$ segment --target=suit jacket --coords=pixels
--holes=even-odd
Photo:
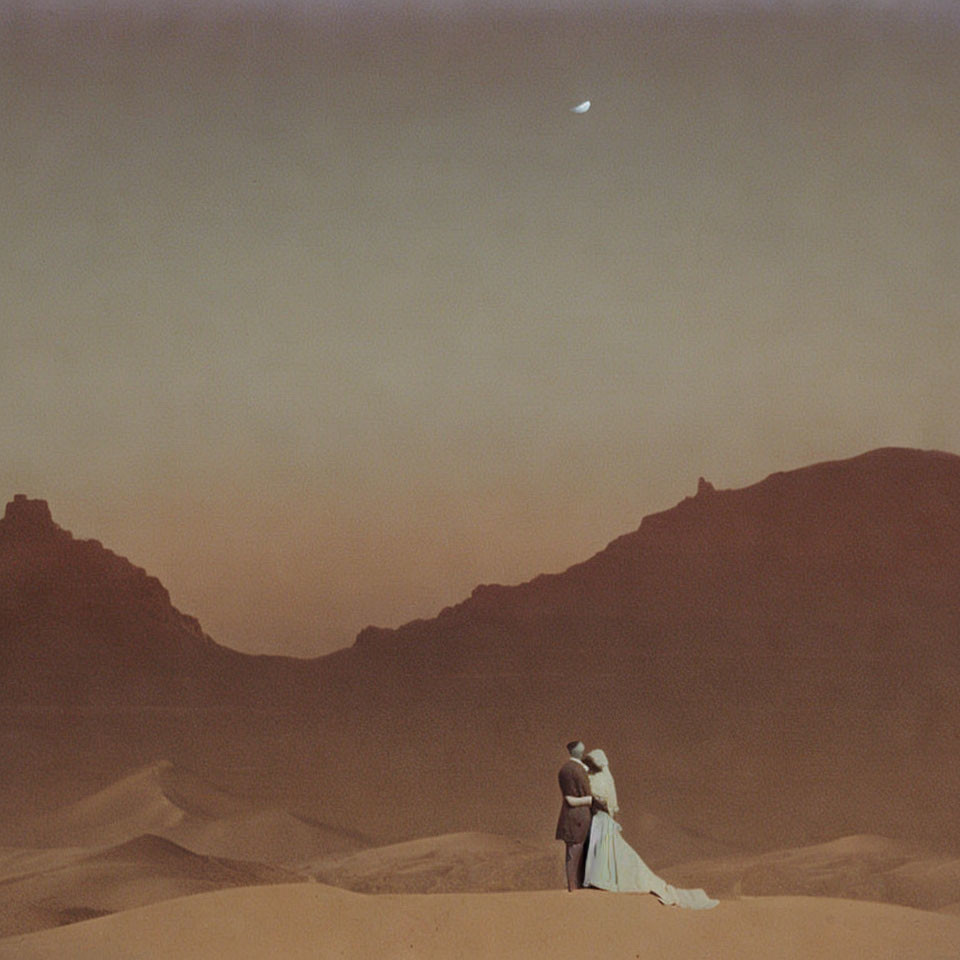
[[[580,843],[585,842],[589,834],[592,816],[591,805],[572,807],[563,799],[555,837],[568,843]],[[561,793],[564,797],[569,796],[581,797],[592,796],[588,776],[584,767],[571,758],[560,769],[558,776]]]

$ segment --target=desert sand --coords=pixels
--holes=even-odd
[[[562,889],[566,883],[557,841],[530,842],[482,833],[459,833],[425,838],[323,859],[305,865],[304,869],[321,882],[362,893],[422,893],[483,892]]]
[[[0,942],[0,960],[127,960],[134,955],[140,960],[261,960],[265,957],[319,960],[339,958],[512,958],[561,960],[596,956],[611,960],[674,960],[678,957],[730,960],[751,956],[772,960],[849,960],[855,956],[881,960],[954,960],[960,947],[960,918],[886,905],[814,898],[763,898],[724,902],[712,912],[696,913],[663,907],[649,896],[557,892],[457,895],[362,895],[311,883],[230,890],[178,899],[67,927]]]
[[[299,873],[259,863],[204,856],[190,851],[161,837],[144,835],[119,846],[96,851],[49,851],[46,859],[39,856],[21,858],[18,873],[16,863],[7,862],[4,879],[0,883],[0,937],[73,923],[160,901],[226,888],[271,883],[287,883],[304,879]]]
[[[461,904],[472,903],[481,914],[499,902],[509,917],[532,902],[525,895],[537,892],[550,911],[563,887],[562,848],[555,840],[533,841],[476,831],[457,832],[359,849],[357,838],[338,836],[278,809],[264,809],[168,762],[158,762],[132,772],[100,791],[20,824],[20,844],[0,849],[0,936],[10,937],[90,921],[156,904],[177,901],[186,897],[234,888],[315,881],[308,889],[324,891],[323,910],[336,900],[336,891],[378,895],[376,901],[346,899],[348,913],[376,903],[376,917],[411,896],[424,925],[436,909],[442,919],[457,909],[464,940],[481,955],[484,945]],[[647,818],[645,830],[629,837],[646,857],[649,845],[663,854],[673,845],[674,861],[657,869],[674,886],[703,887],[747,923],[758,922],[740,895],[777,896],[764,903],[806,903],[806,897],[819,898],[820,924],[829,923],[839,900],[885,901],[951,916],[960,893],[958,862],[913,844],[877,836],[851,836],[824,843],[752,854],[735,851],[692,861],[676,862],[697,840],[658,818]],[[796,918],[778,913],[778,923],[805,926],[817,910],[807,905]],[[64,942],[65,956],[86,956],[83,935]],[[640,896],[616,916],[625,937]],[[378,944],[350,941],[347,956],[364,956]],[[601,911],[615,908],[596,906],[597,893],[586,893],[575,902]],[[125,933],[106,932],[104,942],[123,944]],[[845,906],[855,925],[863,915]],[[441,894],[441,907],[424,906]],[[923,926],[929,921],[914,915],[912,924]],[[483,906],[483,893],[498,898]],[[537,926],[536,915],[520,924]],[[252,849],[258,857],[237,856]],[[373,937],[359,918],[356,924]]]
[[[165,761],[159,761],[133,771],[103,789],[67,805],[26,820],[17,827],[8,826],[6,832],[28,846],[45,847],[73,846],[96,849],[124,843],[146,834],[161,836],[200,854],[280,864],[358,849],[358,839],[318,824],[310,823],[282,809],[263,805],[220,789],[198,775]]]
[[[882,837],[861,835],[844,837],[825,843],[748,855],[735,855],[672,865],[665,870],[673,884],[681,886],[703,885],[719,896],[789,894],[874,900],[937,911],[955,901],[960,894],[960,860],[941,856],[916,846]]]
[[[825,843],[750,855],[734,854],[692,862],[670,863],[657,869],[675,887],[705,887],[712,896],[810,896],[886,902],[928,910],[948,909],[960,895],[960,862],[902,842],[875,836],[848,836]],[[486,834],[461,832],[323,858],[297,867],[321,882],[362,893],[419,893],[521,891],[560,889],[564,884],[559,845],[553,840],[536,843]],[[636,846],[648,860],[646,847],[641,841]]]

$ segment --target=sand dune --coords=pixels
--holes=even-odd
[[[307,876],[347,892],[383,895],[383,903],[394,903],[397,895],[465,895],[507,892],[563,892],[562,850],[555,840],[532,842],[477,832],[440,835],[391,845],[300,860],[302,866],[293,873],[260,863],[199,855],[159,836],[147,835],[98,851],[77,847],[0,851],[0,935],[40,930],[160,901],[223,888],[266,883],[285,883]],[[891,902],[946,914],[956,913],[960,878],[960,861],[927,856],[918,847],[878,836],[849,836],[828,843],[749,856],[735,855],[675,865],[658,871],[669,881],[680,886],[703,887],[712,895],[722,897],[783,895]],[[99,796],[68,808],[56,823],[85,829],[87,839],[99,825],[93,813],[116,809],[117,789],[107,798]],[[223,832],[223,844],[232,844],[229,832],[236,818],[209,821]],[[145,771],[129,779],[130,792],[141,798]],[[266,836],[262,843],[274,849],[276,839]],[[210,812],[215,812],[209,797],[200,796]]]
[[[909,862],[884,874],[885,900],[906,905],[931,909],[941,909],[960,905],[960,859],[947,859],[930,857]]]
[[[25,846],[105,847],[120,844],[146,833],[162,836],[199,854],[280,864],[359,848],[359,842],[351,836],[301,819],[281,809],[264,807],[226,792],[169,762],[161,761],[138,770],[94,794],[58,810],[36,818],[23,825],[19,833]]]
[[[460,833],[426,838],[316,861],[309,865],[308,871],[321,882],[364,893],[447,893],[562,889],[565,883],[562,862],[562,846],[555,841],[533,843],[484,833]]]
[[[191,815],[206,817],[216,809],[220,813],[236,813],[238,808],[226,802],[220,802],[220,797],[211,790],[209,805],[184,804],[169,787],[175,773],[173,766],[165,762],[158,762],[135,772],[102,790],[65,807],[35,819],[25,826],[24,831],[28,837],[38,843],[73,845],[96,847],[117,844],[147,832],[157,833],[175,828]]]
[[[555,890],[566,886],[562,865],[563,847],[555,840],[528,841],[480,832],[458,832],[316,859],[301,866],[321,882],[364,893],[426,893]],[[652,815],[645,818],[639,849],[648,857],[650,848],[662,858],[666,852],[710,848],[710,841],[688,836],[680,829]],[[720,844],[712,844],[713,848],[722,849]]]
[[[915,845],[875,836],[857,835],[807,847],[777,850],[757,855],[731,855],[659,868],[659,872],[674,885],[706,888],[714,897],[800,895],[879,901],[935,911],[960,897],[960,861],[931,856]],[[303,864],[302,868],[323,883],[363,893],[453,893],[563,889],[562,847],[554,841],[530,842],[477,832],[449,834],[319,859]],[[641,843],[638,848],[647,859],[647,850]]]
[[[39,873],[60,868],[89,854],[89,850],[82,847],[52,848],[36,849],[9,847],[1,847],[0,852],[0,882],[21,876]]]
[[[164,900],[223,888],[295,881],[303,878],[289,871],[256,863],[201,856],[158,836],[146,835],[118,846],[93,853],[86,851],[52,851],[45,863],[41,856],[22,860],[21,869],[31,864],[37,869],[0,881],[0,934],[5,936],[57,926]]]
[[[730,855],[657,868],[674,885],[705,888],[714,896],[752,895],[761,896],[792,895],[826,896],[894,903],[926,909],[937,909],[960,896],[960,862],[930,855],[917,846],[881,837],[856,835],[821,844],[754,855]],[[561,889],[564,885],[561,847],[554,841],[530,842],[477,832],[449,834],[316,859],[300,866],[323,883],[363,893],[453,893]],[[646,845],[639,843],[638,850],[652,863]]]
[[[676,885],[702,885],[719,896],[756,895],[770,896],[785,894],[875,900],[927,909],[936,909],[960,897],[960,861],[934,856],[914,845],[875,836],[857,835],[842,838],[826,843],[753,855],[732,856],[673,865],[662,870],[664,876]]]
[[[680,957],[720,960],[846,960],[856,956],[875,960],[949,960],[960,950],[960,918],[887,905],[815,898],[757,898],[722,903],[717,910],[699,913],[661,907],[653,897],[586,892],[570,896],[565,892],[369,896],[308,883],[221,891],[170,901],[58,929],[0,941],[0,960],[126,960],[134,955],[140,960],[215,960],[228,956],[232,960],[354,958],[520,958],[524,960],[602,957],[606,960],[675,960]]]

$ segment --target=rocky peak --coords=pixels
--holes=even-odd
[[[13,500],[7,503],[4,516],[0,522],[0,538],[43,539],[65,536],[65,532],[54,523],[47,501],[40,499],[30,499],[24,494],[16,494]]]

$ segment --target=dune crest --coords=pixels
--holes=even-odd
[[[231,887],[293,882],[305,879],[302,874],[258,863],[199,855],[161,837],[148,834],[99,851],[53,851],[57,855],[44,862],[37,858],[17,875],[9,875],[0,885],[0,936],[9,936],[78,922],[164,900]]]
[[[97,847],[116,846],[148,833],[165,838],[196,853],[281,864],[346,850],[358,849],[359,843],[354,837],[305,821],[284,810],[252,802],[223,790],[164,759],[143,767],[103,789],[61,809],[36,818],[21,826],[22,843],[27,846],[68,846]]]
[[[305,867],[319,882],[363,893],[445,893],[561,889],[565,883],[562,865],[562,846],[553,841],[534,843],[485,833],[469,832],[429,837],[314,861]]]
[[[960,896],[960,860],[941,857],[917,845],[870,835],[852,835],[824,843],[749,855],[736,855],[673,865],[664,870],[673,883],[682,884],[698,881],[720,896],[752,895],[756,896],[795,895],[837,897],[886,902],[928,910],[938,910]]]

